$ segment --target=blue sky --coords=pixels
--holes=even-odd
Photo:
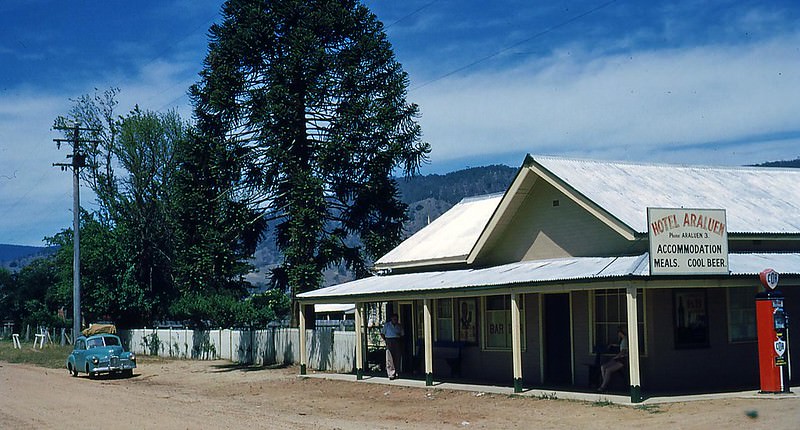
[[[432,146],[431,162],[422,173],[442,173],[471,166],[501,163],[518,166],[526,153],[618,160],[693,164],[736,165],[800,157],[800,3],[788,1],[566,1],[560,2],[486,1],[373,0],[366,3],[385,24],[397,57],[411,77],[409,100],[421,105],[423,136]],[[207,47],[206,29],[219,18],[220,1],[71,1],[4,0],[0,10],[0,243],[42,245],[41,239],[71,225],[71,175],[50,166],[65,159],[66,151],[54,148],[53,118],[68,111],[71,98],[115,86],[120,88],[120,115],[136,104],[151,110],[177,109],[187,120],[192,115],[186,91],[197,79]],[[84,189],[83,206],[92,208],[92,196]]]

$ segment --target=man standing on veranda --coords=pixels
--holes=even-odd
[[[396,379],[398,376],[396,365],[401,362],[402,347],[402,339],[404,332],[402,325],[398,321],[398,315],[394,312],[387,323],[383,327],[381,331],[381,335],[386,345],[386,368],[389,379],[392,380]]]

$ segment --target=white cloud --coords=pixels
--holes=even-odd
[[[31,245],[43,245],[40,240],[72,225],[72,174],[68,171],[62,172],[51,163],[68,162],[65,155],[70,152],[68,148],[57,149],[53,139],[61,136],[51,129],[55,118],[66,113],[71,105],[69,98],[79,97],[81,93],[68,95],[56,94],[32,88],[21,88],[0,94],[0,243]],[[123,116],[138,103],[143,109],[162,110],[177,108],[184,119],[189,119],[191,112],[185,93],[196,77],[195,64],[187,62],[171,62],[158,60],[145,65],[132,76],[104,76],[101,82],[86,83],[84,93],[94,93],[94,87],[101,92],[110,86],[109,82],[120,82],[119,104],[115,113]],[[81,190],[83,207],[91,210],[94,203],[94,195],[84,186]]]
[[[800,58],[797,54],[800,38],[796,33],[786,36],[741,45],[707,45],[684,49],[634,50],[623,54],[603,55],[583,51],[577,45],[561,49],[549,58],[535,60],[509,71],[482,70],[462,77],[451,77],[411,93],[410,98],[420,104],[423,116],[421,122],[427,140],[433,145],[433,161],[503,152],[540,152],[647,161],[665,161],[694,153],[692,161],[708,164],[742,164],[776,158],[795,158],[798,154],[794,140],[768,140],[762,136],[800,132],[796,118],[800,105]],[[734,145],[717,144],[712,152],[703,147],[710,142],[738,142]],[[760,156],[762,146],[772,158]]]
[[[51,166],[55,162],[65,162],[66,149],[59,151],[52,139],[58,137],[51,129],[54,118],[67,109],[69,101],[25,89],[10,95],[3,94],[0,98],[0,243],[8,243],[38,245],[44,236],[56,233],[60,227],[68,225],[72,216],[67,211],[71,206],[71,175]]]

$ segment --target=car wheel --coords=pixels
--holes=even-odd
[[[68,364],[68,370],[72,377],[77,377],[78,373],[77,369],[72,366],[72,364]]]
[[[93,379],[95,377],[95,373],[90,371],[89,365],[87,364],[85,369],[87,374],[89,378]]]
[[[133,370],[131,369],[126,369],[122,371],[122,376],[128,378],[129,378],[133,376]]]

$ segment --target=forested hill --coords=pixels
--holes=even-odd
[[[407,204],[426,199],[431,198],[455,204],[465,197],[493,193],[503,191],[508,187],[516,172],[516,169],[502,165],[490,165],[490,166],[470,168],[441,175],[433,174],[397,179],[402,200]]]
[[[422,228],[429,222],[435,219],[465,197],[495,193],[505,191],[511,183],[518,169],[502,165],[492,165],[490,166],[470,168],[442,175],[432,174],[398,179],[398,183],[402,201],[409,206],[409,219],[405,227],[405,235],[409,236]]]
[[[0,244],[0,267],[14,269],[22,267],[32,260],[41,257],[51,254],[55,252],[55,248],[54,248]]]
[[[761,167],[781,167],[796,168],[800,168],[800,158],[793,160],[784,160],[780,161],[768,162],[755,165]]]

